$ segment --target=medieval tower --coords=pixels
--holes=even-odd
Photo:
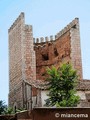
[[[24,82],[27,81],[30,83],[32,80],[36,80],[36,68],[35,57],[35,53],[33,45],[33,39],[32,26],[30,25],[25,25],[24,14],[25,13],[21,13],[20,15],[13,24],[10,28],[8,32],[9,34],[9,66],[9,98],[9,105],[11,106],[15,106],[19,108],[21,108],[25,107],[24,104],[25,101],[24,98],[26,99],[24,87]],[[28,96],[30,96],[30,94],[31,88],[28,88]]]
[[[31,98],[32,90],[30,85],[34,80],[37,83],[38,80],[44,81],[45,80],[46,68],[47,66],[50,67],[53,65],[57,67],[57,70],[61,63],[65,62],[69,63],[68,62],[72,63],[73,67],[77,70],[80,77],[80,80],[82,80],[82,66],[81,55],[80,40],[79,25],[79,21],[77,17],[62,30],[55,35],[55,37],[51,36],[49,37],[51,38],[45,37],[46,38],[41,37],[40,39],[38,38],[33,38],[33,33],[32,26],[30,25],[26,25],[25,22],[24,13],[21,13],[20,15],[15,21],[8,31],[9,37],[9,105],[12,106],[19,108],[27,107],[30,106],[31,102],[32,102]]]

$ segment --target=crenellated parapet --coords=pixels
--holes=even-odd
[[[19,16],[11,26],[8,30],[9,33],[17,24],[20,20],[24,19],[24,12],[21,12],[21,14]]]
[[[55,36],[51,35],[50,37],[46,36],[45,38],[43,37],[37,38],[33,38],[33,42],[36,43],[44,43],[50,41],[54,41],[55,40]]]
[[[65,27],[54,36],[52,35],[49,37],[46,36],[44,39],[44,37],[38,38],[33,38],[33,42],[37,44],[38,43],[43,43],[51,41],[54,41],[63,35],[67,32],[72,28],[77,28],[77,23],[78,25],[79,20],[80,19],[76,18]]]
[[[26,31],[30,30],[32,34],[32,25],[26,25],[25,23],[24,30]]]
[[[77,28],[77,23],[78,25],[79,20],[80,19],[76,18],[71,22],[69,24],[56,34],[55,38],[58,39],[60,37],[72,28]]]

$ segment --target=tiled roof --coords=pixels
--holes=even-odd
[[[34,83],[32,85],[37,88],[40,89],[47,89],[48,87],[48,82],[41,80],[37,80],[32,82]]]
[[[43,80],[32,80],[34,81],[30,80],[32,81],[28,80],[24,80],[24,82],[36,88],[41,89],[47,89],[48,87],[48,82],[47,82]],[[29,81],[29,82],[28,83],[28,81]]]
[[[78,90],[90,90],[90,80],[86,80],[84,79],[78,83],[77,91]]]
[[[32,81],[31,81],[27,84],[31,84],[30,85],[35,87],[36,88],[44,90],[42,89],[48,89],[49,84],[50,83],[43,80],[34,80]],[[84,80],[84,79],[78,82],[77,90],[84,90],[82,91],[86,90],[90,90],[90,80]],[[26,80],[25,82],[27,82]]]
[[[90,100],[90,91],[89,93],[85,93],[87,101],[88,100]]]

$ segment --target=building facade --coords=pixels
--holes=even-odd
[[[60,31],[54,36],[47,37],[43,38],[42,36],[39,40],[39,38],[34,38],[33,35],[33,30],[31,25],[26,25],[25,22],[25,18],[24,13],[21,13],[17,19],[15,21],[8,31],[9,37],[9,105],[14,107],[15,108],[22,108],[31,109],[37,104],[41,103],[41,94],[39,90],[37,89],[44,89],[45,82],[44,81],[47,76],[46,75],[46,69],[47,67],[51,67],[53,65],[58,69],[62,63],[66,62],[72,64],[74,69],[76,69],[78,73],[80,82],[81,81],[83,81],[82,68],[81,52],[80,41],[79,24],[79,20],[80,19],[76,18],[63,29]]]

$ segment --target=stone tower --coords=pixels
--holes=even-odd
[[[9,37],[9,104],[10,106],[14,106],[14,108],[24,108],[29,109],[37,103],[37,89],[35,88],[40,88],[40,84],[42,84],[46,77],[46,69],[47,67],[51,67],[53,65],[58,69],[62,63],[66,62],[68,63],[70,62],[77,71],[79,76],[80,76],[80,80],[82,80],[82,67],[81,52],[80,41],[79,24],[79,20],[80,19],[76,18],[63,29],[54,36],[56,37],[50,36],[50,40],[48,37],[45,37],[45,40],[42,36],[39,40],[39,38],[33,38],[33,34],[32,27],[31,25],[26,25],[25,22],[24,13],[21,13],[17,19],[15,21],[8,31]],[[32,99],[33,99],[33,103],[32,104]]]
[[[9,105],[12,106],[19,108],[27,107],[25,106],[27,101],[28,105],[29,103],[30,102],[26,100],[26,96],[25,91],[26,90],[28,95],[27,96],[28,100],[32,99],[31,98],[31,87],[29,86],[26,88],[24,83],[26,82],[31,83],[32,80],[36,80],[36,70],[35,55],[35,51],[33,49],[33,37],[32,26],[30,25],[25,25],[24,14],[25,13],[21,13],[17,19],[15,21],[8,31],[9,37]],[[29,95],[29,99],[28,97]]]

